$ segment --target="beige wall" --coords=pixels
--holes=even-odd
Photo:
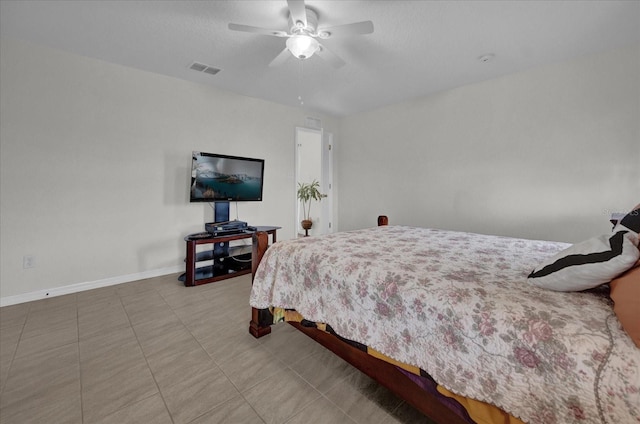
[[[189,204],[187,195],[192,150],[262,158],[266,159],[264,201],[238,203],[239,217],[253,225],[281,225],[280,239],[292,238],[295,232],[294,127],[304,125],[305,111],[230,93],[204,86],[12,40],[1,42],[0,76],[1,230],[0,296],[5,304],[15,302],[15,296],[31,294],[24,299],[59,293],[61,287],[88,283],[105,284],[183,269],[184,234],[205,230],[203,224],[212,220],[213,214],[209,204]],[[23,255],[35,256],[36,268],[23,269]],[[317,115],[331,131],[331,119]],[[236,207],[231,204],[231,217],[236,218]]]
[[[375,214],[388,214],[392,223],[507,235],[528,238],[576,242],[610,229],[608,222],[609,212],[628,210],[640,201],[640,48],[635,46],[536,69],[451,90],[350,117],[342,121],[340,131],[341,142],[336,144],[339,215],[339,229],[346,230],[375,224]]]

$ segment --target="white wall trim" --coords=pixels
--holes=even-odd
[[[41,290],[13,296],[0,297],[0,307],[6,306],[53,297],[94,289],[104,287],[150,278],[171,274],[183,271],[185,267],[175,266],[119,276],[93,281],[74,284],[55,288]]]

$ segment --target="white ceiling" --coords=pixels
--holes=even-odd
[[[16,38],[131,67],[205,84],[242,94],[292,106],[300,106],[298,96],[302,96],[306,110],[343,116],[542,65],[601,51],[640,43],[640,1],[554,0],[544,1],[385,1],[307,0],[306,4],[319,14],[319,28],[368,20],[374,21],[374,34],[331,38],[321,42],[348,63],[337,70],[316,56],[302,62],[292,57],[283,65],[275,68],[267,66],[283,48],[286,39],[228,30],[228,22],[288,31],[288,8],[285,0],[195,1],[51,1],[29,1],[1,0],[0,5],[0,36]],[[214,76],[188,69],[194,61],[221,68],[221,72]],[[485,63],[476,58],[489,53],[495,54],[495,59]]]

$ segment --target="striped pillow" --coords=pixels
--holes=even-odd
[[[640,205],[638,205],[630,212],[621,219],[615,226],[613,231],[617,231],[620,230],[620,227],[626,227],[622,229],[626,229],[630,230],[638,234],[640,233]]]
[[[582,291],[607,283],[633,266],[640,257],[638,233],[617,226],[617,231],[612,235],[605,235],[587,240],[572,246],[558,253],[538,266],[528,277],[528,283],[546,289],[557,291]],[[619,225],[623,225],[623,218]]]

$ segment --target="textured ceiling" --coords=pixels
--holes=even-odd
[[[1,0],[0,5],[0,36],[21,39],[118,64],[205,84],[242,94],[292,106],[300,106],[298,96],[302,96],[306,110],[337,116],[343,116],[452,88],[587,54],[640,43],[640,1],[514,1],[337,1],[308,0],[306,4],[319,14],[319,28],[368,20],[374,21],[374,34],[329,38],[322,43],[347,63],[336,70],[317,56],[302,62],[292,57],[279,67],[267,66],[284,47],[285,39],[228,30],[228,23],[235,23],[287,31],[288,12],[286,0],[232,1],[50,1],[25,1]],[[194,61],[221,68],[221,72],[214,76],[188,69]],[[488,53],[496,55],[490,62],[481,62],[477,58]]]

